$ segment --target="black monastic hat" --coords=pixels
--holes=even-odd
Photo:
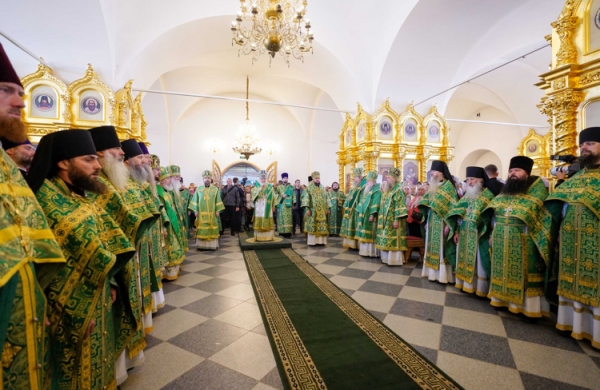
[[[28,138],[23,142],[15,142],[3,137],[4,138],[0,138],[0,142],[2,143],[2,147],[4,150],[8,150],[15,147],[22,145],[28,144],[31,145],[31,143]]]
[[[140,147],[135,139],[131,139],[129,140],[124,141],[120,144],[122,149],[125,154],[125,160],[144,154]]]
[[[100,126],[89,130],[97,151],[103,151],[109,149],[116,148],[121,146],[116,130],[114,126]]]
[[[518,168],[522,169],[527,172],[528,175],[530,175],[535,161],[528,157],[524,156],[516,156],[511,159],[509,167],[509,170],[514,168]]]
[[[8,57],[1,43],[0,45],[0,82],[4,82],[13,83],[18,85],[22,87],[20,79],[17,74]]]
[[[138,145],[142,151],[142,154],[146,155],[150,154],[150,153],[145,143],[143,142],[138,142]]]
[[[471,177],[476,178],[483,179],[483,186],[486,188],[490,188],[490,180],[488,175],[484,168],[480,167],[472,166],[470,166],[466,168],[466,176],[467,178]]]
[[[27,179],[29,185],[34,193],[41,187],[45,179],[51,177],[56,174],[56,164],[61,161],[70,159],[81,156],[97,154],[92,137],[88,130],[79,130],[75,129],[55,132],[42,137],[36,151]]]
[[[580,145],[585,142],[600,142],[600,127],[592,127],[584,129],[580,132],[579,137],[579,143]]]
[[[431,170],[442,172],[445,179],[451,181],[453,184],[454,182],[453,178],[446,163],[442,161],[438,160],[434,160],[432,161]]]

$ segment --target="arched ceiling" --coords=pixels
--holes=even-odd
[[[304,63],[293,60],[289,69],[278,56],[269,64],[267,55],[252,66],[250,57],[238,58],[238,47],[232,47],[230,25],[239,6],[238,0],[180,0],[160,1],[134,0],[63,0],[51,4],[40,0],[23,0],[2,8],[3,19],[2,30],[47,61],[58,75],[69,82],[82,76],[87,63],[92,63],[99,76],[116,90],[134,78],[134,88],[148,88],[237,97],[245,91],[244,77],[249,74],[256,94],[275,101],[311,105],[327,94],[339,110],[353,111],[359,101],[366,110],[374,112],[388,96],[395,108],[403,108],[412,100],[418,102],[464,80],[545,44],[544,36],[551,32],[550,24],[560,13],[565,0],[387,0],[342,2],[338,0],[310,0],[307,11],[315,32],[314,55],[306,54]],[[533,86],[550,61],[550,49],[545,49],[473,82],[475,87],[461,87],[429,101],[417,108],[424,113],[436,102],[443,114],[449,109],[454,116],[471,114],[490,104],[518,122],[546,123],[535,107],[542,93]],[[143,101],[152,109],[167,110],[165,117],[171,127],[198,99],[148,96]],[[0,38],[21,76],[34,71],[37,63],[4,39]],[[303,127],[310,132],[311,113],[305,110],[289,109]]]

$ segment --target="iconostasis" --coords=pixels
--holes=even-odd
[[[52,73],[52,69],[40,64],[36,72],[21,78],[25,93],[24,98],[26,107],[23,113],[23,119],[26,124],[29,138],[32,143],[37,144],[42,136],[56,131],[70,129],[88,129],[104,125],[114,125],[121,140],[135,139],[141,142],[147,142],[146,133],[146,124],[141,103],[141,92],[134,100],[131,89],[133,81],[131,80],[121,89],[114,93],[110,87],[98,79],[93,69],[89,64],[83,77],[74,81],[68,85]]]
[[[438,112],[436,106],[432,107],[429,113],[424,117],[417,113],[411,103],[401,115],[393,110],[388,99],[378,111],[373,114],[366,113],[359,104],[356,116],[352,118],[348,113],[340,135],[340,149],[338,153],[339,177],[340,187],[348,191],[352,181],[352,172],[355,167],[363,167],[365,171],[377,170],[380,176],[379,181],[385,181],[385,175],[390,168],[395,167],[400,168],[402,175],[401,180],[414,183],[427,181],[427,174],[433,160],[440,160],[448,162],[453,158],[454,147],[449,146],[448,134],[450,129],[446,121]]]

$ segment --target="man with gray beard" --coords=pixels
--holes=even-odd
[[[492,231],[490,218],[488,214],[481,216],[483,211],[494,196],[488,187],[489,179],[483,167],[466,167],[467,185],[465,194],[450,211],[447,218],[453,231],[453,240],[457,245],[457,256],[455,272],[456,276],[456,287],[467,293],[474,293],[480,297],[487,297],[489,289],[490,260],[489,251],[489,237]]]
[[[431,168],[430,190],[423,196],[419,204],[419,209],[424,218],[425,236],[425,255],[422,276],[434,281],[445,284],[454,282],[453,266],[455,266],[456,254],[454,241],[448,239],[449,229],[447,218],[448,212],[458,199],[454,182],[446,163],[438,160],[433,160]]]

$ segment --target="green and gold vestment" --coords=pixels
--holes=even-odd
[[[343,206],[345,202],[346,197],[342,190],[336,191],[332,190],[329,194],[330,202],[329,229],[329,235],[339,235],[341,231],[343,215]]]
[[[440,254],[443,253],[444,260],[454,268],[456,265],[456,245],[450,236],[443,240],[443,247],[442,242],[443,232],[445,224],[449,224],[447,220],[447,216],[450,210],[458,199],[455,187],[451,181],[445,180],[436,191],[432,200],[430,193],[426,193],[419,202],[419,211],[423,214],[424,218],[421,228],[426,227],[426,231],[423,236],[427,238],[426,253],[424,264],[428,267],[435,270],[439,270],[440,260]]]
[[[36,195],[67,261],[66,265],[58,271],[47,289],[51,339],[52,389],[99,389],[116,387],[115,366],[118,345],[125,345],[131,337],[130,324],[134,322],[127,282],[120,274],[123,268],[130,263],[135,251],[128,238],[111,217],[89,197],[83,197],[71,192],[65,183],[59,178],[46,179]],[[117,301],[112,305],[110,283],[113,277],[118,285]],[[84,337],[92,319],[96,323],[90,337]]]
[[[292,207],[296,200],[294,188],[291,184],[287,183],[288,184],[282,184],[276,187],[276,191],[278,196],[276,200],[277,204],[277,229],[280,234],[288,234],[292,233],[293,220],[292,217]]]
[[[472,284],[476,269],[477,253],[479,251],[482,266],[488,276],[491,270],[489,251],[489,237],[491,233],[490,225],[491,219],[489,214],[482,215],[482,213],[494,197],[493,193],[489,189],[485,188],[481,194],[475,199],[471,199],[464,195],[451,209],[448,214],[447,219],[451,228],[449,237],[453,237],[454,231],[459,231],[459,240],[457,254],[455,273],[457,278],[461,280]]]
[[[189,209],[197,214],[196,223],[196,238],[202,240],[213,240],[219,238],[220,226],[220,217],[215,213],[220,213],[225,208],[222,202],[219,189],[211,185],[208,187],[202,186],[197,188],[189,205]]]
[[[495,224],[492,234],[491,283],[489,296],[505,302],[523,305],[525,297],[544,296],[544,285],[547,268],[551,260],[551,251],[556,229],[556,225],[550,212],[544,208],[544,201],[548,195],[548,191],[540,178],[532,177],[533,181],[526,193],[515,195],[500,194],[491,200],[484,213],[493,213]]]
[[[173,190],[168,190],[173,200],[174,209],[177,215],[180,229],[177,233],[181,236],[180,241],[182,243],[183,247],[186,252],[188,251],[188,235],[186,227],[186,222],[188,216],[187,211],[188,213],[189,204],[184,208],[184,204],[185,200],[181,197],[181,192]]]
[[[355,240],[356,230],[356,226],[358,213],[355,211],[361,198],[362,191],[366,183],[366,178],[364,178],[357,187],[350,190],[343,204],[343,215],[340,233],[340,237],[352,240]]]
[[[377,223],[377,227],[376,248],[385,251],[406,251],[407,229],[407,220],[408,212],[406,206],[405,196],[400,183],[397,183],[389,192],[382,195],[379,217]],[[393,225],[394,221],[398,221],[399,225],[398,229],[394,229]]]
[[[176,233],[180,230],[178,217],[174,209],[173,201],[170,193],[164,190],[163,186],[157,185],[157,193],[162,206],[161,215],[162,227],[161,234],[163,238],[164,236],[162,233],[166,228],[167,236],[163,241],[165,245],[167,259],[165,264],[162,266],[170,267],[174,267],[182,264],[185,259],[185,253],[184,248],[181,243],[181,235]]]
[[[189,235],[189,231],[190,229],[189,224],[189,220],[187,212],[188,212],[189,204],[191,200],[191,195],[190,190],[186,188],[180,191],[181,201],[183,208],[184,212],[185,228],[188,235]]]
[[[256,185],[252,189],[252,197],[254,205],[253,229],[258,232],[268,232],[274,229],[273,209],[277,202],[277,196],[272,184],[266,183],[264,186],[257,182]]]
[[[368,193],[365,187],[360,202],[356,209],[358,216],[356,228],[356,239],[362,243],[371,243],[375,242],[377,231],[377,220],[381,199],[382,192],[379,184],[375,184]],[[370,216],[374,217],[372,222],[369,221]]]
[[[599,288],[600,278],[598,246],[600,242],[600,195],[597,191],[600,187],[600,169],[589,169],[585,168],[564,182],[551,193],[546,200],[546,208],[554,215],[560,215],[563,205],[567,204],[564,216],[560,224],[558,267],[558,295],[571,300],[596,307],[600,306],[600,292]]]
[[[301,199],[301,207],[311,211],[311,215],[309,216],[305,214],[304,219],[304,233],[311,234],[317,236],[329,236],[327,217],[327,211],[330,206],[330,201],[324,186],[316,186],[312,181],[304,192],[302,192]]]
[[[65,260],[63,254],[50,229],[41,207],[14,162],[0,148],[0,354],[2,361],[0,388],[6,390],[35,389],[44,389],[49,359],[48,330],[45,325],[46,309],[46,300],[43,291],[60,267],[64,266]],[[35,267],[39,269],[37,276]]]

